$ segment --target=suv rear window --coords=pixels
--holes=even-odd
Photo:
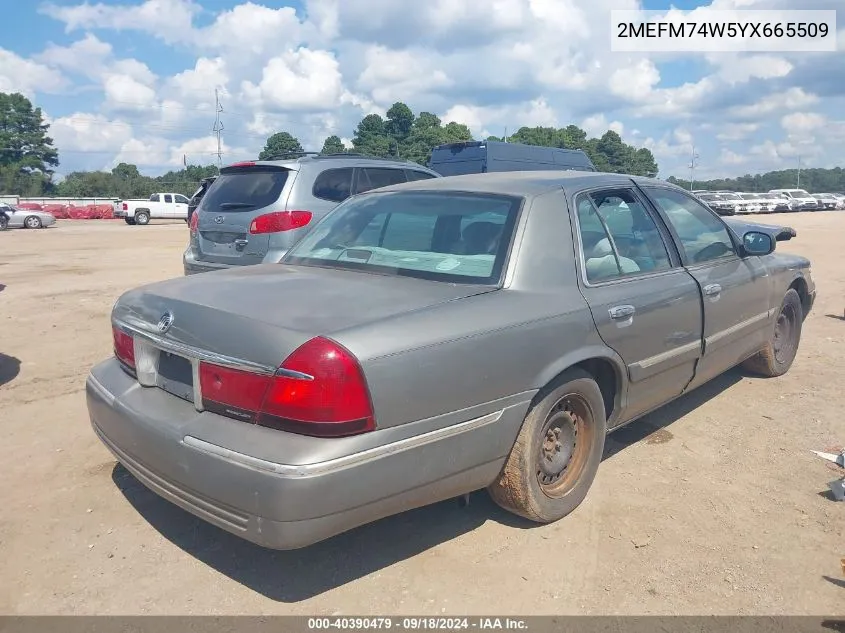
[[[316,177],[313,187],[312,193],[316,198],[336,202],[341,202],[351,195],[353,172],[353,168],[340,168],[336,169],[329,169],[322,172]]]
[[[268,206],[277,201],[286,183],[289,171],[275,166],[256,166],[254,167],[224,169],[208,190],[201,203],[201,210],[224,210],[228,212],[249,211]]]

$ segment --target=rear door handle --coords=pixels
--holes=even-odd
[[[616,306],[609,309],[609,314],[612,319],[617,320],[622,319],[626,319],[634,315],[635,311],[635,307],[631,305],[623,305],[619,306]]]
[[[704,287],[704,294],[707,296],[716,296],[720,294],[722,289],[719,284],[711,284]]]

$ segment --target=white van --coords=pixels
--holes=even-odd
[[[793,202],[793,210],[797,211],[808,210],[819,210],[821,206],[816,198],[803,189],[775,189],[768,192],[771,194],[783,194],[789,197]]]

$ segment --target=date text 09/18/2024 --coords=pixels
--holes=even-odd
[[[332,617],[328,618],[308,618],[308,630],[387,630],[391,629],[408,630],[447,630],[451,631],[460,630],[527,630],[527,624],[525,619],[505,617],[478,617],[472,618],[460,617],[456,618],[448,617],[405,617],[401,618],[379,617]]]

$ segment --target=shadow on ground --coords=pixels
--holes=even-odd
[[[829,314],[825,314],[826,317],[842,321],[845,321],[845,315]]]
[[[377,521],[305,549],[292,551],[273,551],[254,545],[200,520],[151,492],[118,463],[112,471],[113,481],[132,506],[163,536],[192,556],[239,583],[275,601],[296,602],[311,598],[407,559],[438,545],[473,531],[488,521],[493,521],[518,529],[527,529],[537,525],[502,511],[484,491],[473,493],[469,507],[460,507],[456,500],[443,502]],[[611,458],[633,444],[666,427],[742,379],[740,371],[731,371],[670,404],[608,437],[604,459]]]
[[[0,387],[10,382],[16,378],[20,372],[21,361],[17,358],[0,353]]]

